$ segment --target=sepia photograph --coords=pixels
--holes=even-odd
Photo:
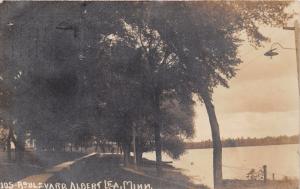
[[[300,62],[300,1],[244,1],[238,0],[222,1],[56,1],[0,0],[0,189],[299,189],[300,150],[299,146]]]

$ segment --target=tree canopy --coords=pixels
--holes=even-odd
[[[284,12],[289,2],[227,2],[53,2],[5,2],[0,5],[0,41],[3,47],[0,51],[1,75],[0,80],[1,94],[0,92],[1,117],[12,122],[18,140],[22,146],[26,137],[36,140],[38,148],[46,150],[61,150],[65,146],[89,146],[105,142],[112,142],[121,146],[128,156],[131,150],[131,142],[135,140],[137,153],[141,154],[146,151],[155,150],[157,155],[156,159],[159,166],[162,150],[174,158],[178,158],[184,151],[183,141],[188,138],[192,138],[194,134],[194,106],[195,94],[205,104],[210,120],[214,150],[215,178],[222,178],[221,169],[221,143],[218,123],[214,108],[212,95],[215,87],[219,85],[229,88],[228,81],[236,75],[238,66],[242,62],[238,55],[238,49],[245,37],[254,46],[259,46],[268,39],[259,30],[260,25],[281,26],[292,16]]]

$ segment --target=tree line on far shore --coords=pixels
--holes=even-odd
[[[284,135],[280,136],[269,136],[261,138],[255,138],[257,137],[249,138],[251,137],[243,138],[244,137],[238,138],[231,138],[223,139],[222,142],[222,146],[225,147],[230,147],[251,146],[259,146],[272,145],[293,144],[299,144],[299,135],[295,135],[289,136]],[[186,142],[185,145],[185,149],[202,149],[211,148],[213,147],[212,142],[210,139],[208,140],[197,142]]]

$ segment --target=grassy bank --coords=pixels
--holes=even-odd
[[[142,185],[149,186],[153,189],[208,189],[208,187],[201,185],[197,185],[192,182],[190,178],[182,174],[181,170],[177,169],[170,165],[165,163],[162,165],[163,169],[162,174],[158,176],[156,171],[155,162],[143,158],[142,164],[137,168],[132,166],[124,167],[123,162],[123,157],[120,155],[102,155],[96,154],[82,159],[78,158],[85,155],[80,153],[61,152],[57,153],[51,152],[29,152],[25,154],[25,157],[23,163],[9,162],[5,159],[5,154],[0,154],[1,157],[0,162],[0,182],[9,182],[26,181],[26,178],[31,178],[28,180],[38,183],[40,178],[45,174],[51,173],[51,178],[41,182],[56,184],[57,183],[64,183],[67,185],[67,189],[71,189],[71,183],[79,184],[77,189],[87,189],[88,183],[92,184],[102,182],[101,188],[108,188],[104,184],[104,182],[109,182],[113,184],[117,183],[118,185],[123,186],[125,181],[128,186],[121,189],[131,188],[129,184],[135,185],[136,189]],[[69,164],[58,172],[48,172],[54,165],[63,165]],[[83,186],[79,185],[84,182]]]
[[[54,152],[33,152],[29,151],[24,153],[24,158],[22,162],[18,162],[14,161],[14,153],[12,153],[12,160],[8,161],[6,152],[0,152],[0,182],[15,182],[24,178],[28,176],[37,174],[41,173],[45,169],[53,166],[57,164],[75,159],[84,155],[76,152],[69,153],[61,152],[52,153]]]
[[[54,183],[65,183],[70,184],[71,182],[78,183],[95,183],[107,181],[112,181],[112,183],[116,183],[122,186],[124,181],[130,181],[136,185],[145,184],[150,184],[153,189],[185,189],[189,188],[191,189],[195,188],[200,189],[208,189],[208,187],[201,185],[195,185],[188,177],[184,175],[177,169],[169,165],[163,165],[163,175],[157,176],[154,162],[144,159],[142,165],[138,168],[129,167],[125,168],[122,163],[122,156],[118,155],[108,155],[104,156],[96,155],[78,162],[70,167],[70,168],[60,172],[50,179],[49,182]]]
[[[298,180],[294,180],[283,180],[267,181],[265,184],[263,181],[259,181],[241,180],[224,180],[224,189],[297,189],[299,188],[299,184]]]

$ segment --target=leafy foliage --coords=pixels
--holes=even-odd
[[[289,2],[237,2],[120,2],[116,4],[112,2],[62,2],[48,3],[26,2],[6,2],[0,5],[0,41],[6,48],[0,50],[1,59],[0,98],[1,116],[14,121],[16,134],[22,139],[22,134],[27,133],[44,150],[62,150],[63,145],[89,146],[97,142],[114,142],[119,144],[130,143],[132,139],[132,128],[136,128],[139,147],[143,151],[153,150],[155,142],[154,125],[160,125],[159,137],[162,137],[162,149],[174,158],[178,158],[184,151],[182,142],[187,138],[192,138],[194,134],[193,94],[197,94],[200,99],[212,101],[213,89],[219,85],[228,87],[228,81],[236,75],[237,67],[241,62],[237,53],[244,32],[253,46],[258,46],[268,39],[259,30],[259,24],[279,26],[291,17],[283,11]]]

